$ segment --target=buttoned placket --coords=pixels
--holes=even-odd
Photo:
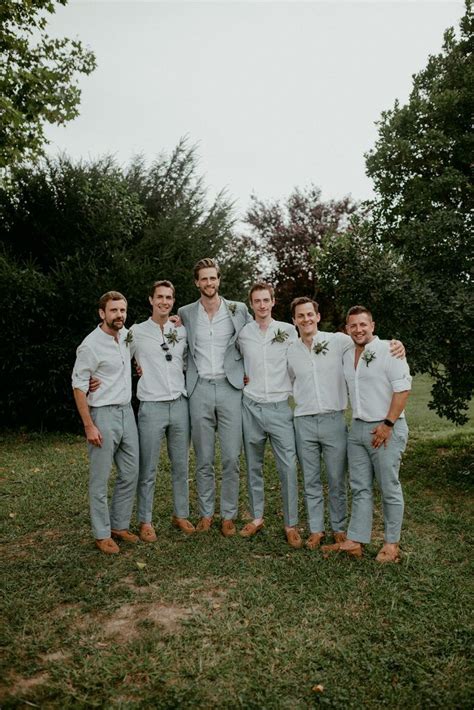
[[[318,355],[315,354],[312,349],[312,347],[310,351],[305,345],[303,345],[311,361],[313,381],[315,387],[316,395],[316,401],[318,410],[322,410],[322,404],[319,383],[318,371],[317,364],[317,359]],[[314,337],[312,346],[313,347],[317,340]]]
[[[361,406],[359,384],[359,374],[360,370],[361,362],[363,363],[362,357],[363,353],[360,354],[357,365],[354,369],[354,382],[355,406],[355,410],[354,415],[356,418],[360,418],[362,414],[361,410]]]
[[[128,389],[130,385],[127,381],[126,372],[127,356],[130,360],[130,355],[128,349],[125,339],[119,339],[118,341],[114,338],[115,343],[118,347],[121,360],[122,364],[122,392],[126,397],[128,394]],[[125,358],[124,355],[124,348],[125,350]]]

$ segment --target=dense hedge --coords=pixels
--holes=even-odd
[[[252,275],[253,259],[243,240],[236,237],[232,230],[232,206],[222,194],[208,205],[201,179],[196,175],[196,158],[193,150],[181,142],[171,156],[160,158],[148,169],[139,158],[124,172],[111,159],[75,164],[66,158],[45,162],[36,167],[17,169],[0,189],[0,217],[3,245],[0,254],[1,343],[0,354],[0,421],[2,426],[41,429],[75,429],[78,421],[73,405],[70,376],[77,345],[98,322],[97,303],[99,295],[110,289],[122,291],[129,300],[128,325],[149,315],[147,291],[154,279],[170,278],[177,288],[177,306],[196,299],[197,294],[192,277],[192,265],[203,256],[219,257],[223,272],[222,291],[242,299]]]

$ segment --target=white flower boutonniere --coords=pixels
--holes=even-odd
[[[130,329],[127,334],[124,341],[126,345],[126,347],[130,347],[129,346],[133,341],[134,336],[133,335],[133,331]]]
[[[235,303],[229,303],[228,306],[228,308],[232,316],[235,316],[236,310],[237,307]]]
[[[288,339],[289,335],[286,331],[279,329],[278,328],[271,342],[272,344],[275,343],[282,343],[286,341]]]
[[[328,351],[328,345],[329,345],[328,341],[323,341],[315,344],[312,349],[315,354],[318,355],[322,353],[325,356]]]
[[[178,335],[178,332],[175,328],[167,333],[165,333],[165,337],[168,343],[174,347],[181,339]]]
[[[364,352],[361,357],[364,362],[365,362],[367,367],[368,367],[371,362],[376,359],[376,356],[375,352],[368,350],[364,350]]]

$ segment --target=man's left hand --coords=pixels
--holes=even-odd
[[[392,429],[381,422],[374,430],[370,431],[373,436],[371,443],[373,448],[378,448],[383,445],[385,448],[392,434]]]

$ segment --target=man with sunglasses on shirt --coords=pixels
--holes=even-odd
[[[154,542],[157,538],[152,521],[154,492],[162,438],[166,435],[168,452],[170,458],[173,495],[173,511],[172,524],[188,535],[196,531],[188,519],[189,513],[188,457],[190,436],[188,403],[184,377],[184,362],[187,346],[186,331],[183,326],[177,327],[168,319],[175,301],[175,288],[169,280],[162,280],[154,283],[149,292],[149,301],[153,311],[149,319],[130,328],[131,340],[130,346],[141,372],[137,388],[137,396],[140,401],[138,424],[140,447],[140,462],[137,492],[137,511],[140,539],[145,542]]]

